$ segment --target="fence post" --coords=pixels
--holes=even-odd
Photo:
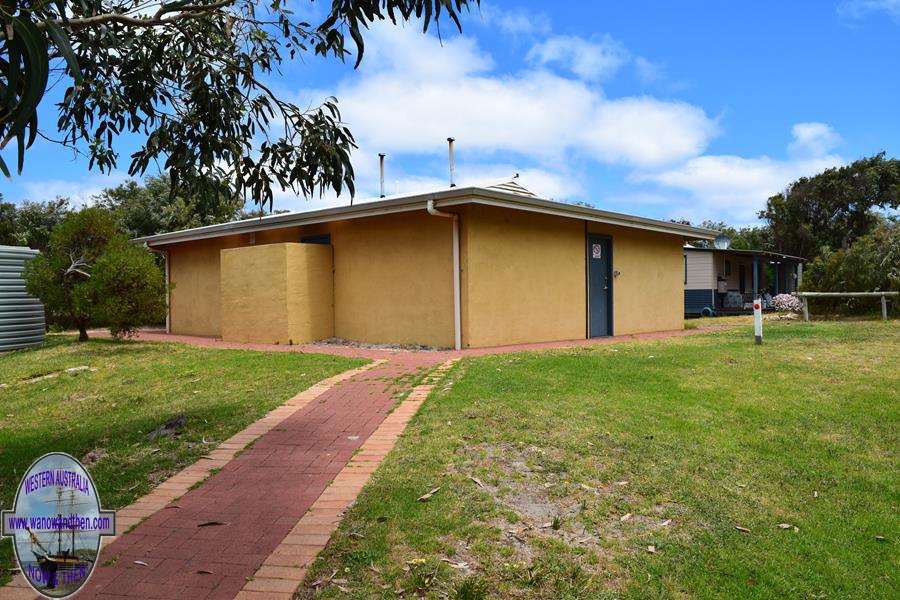
[[[887,304],[886,295],[882,293],[881,297],[882,313],[883,320],[887,320],[888,316],[887,311]]]
[[[762,344],[763,333],[762,328],[762,312],[761,299],[755,299],[753,304],[754,312],[754,322],[755,344],[758,345]]]
[[[808,303],[808,299],[805,295],[802,300],[803,306],[803,312],[804,320],[808,322],[810,319]]]

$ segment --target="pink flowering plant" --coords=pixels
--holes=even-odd
[[[802,310],[802,303],[799,297],[792,294],[777,294],[772,300],[771,306],[778,312],[798,312]]]

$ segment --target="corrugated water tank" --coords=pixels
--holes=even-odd
[[[23,274],[25,263],[40,252],[26,247],[6,246],[0,245],[0,352],[40,345],[44,341],[45,329],[45,313],[41,302],[26,292]]]

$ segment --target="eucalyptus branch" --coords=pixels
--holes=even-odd
[[[298,20],[283,0],[172,0],[156,7],[148,0],[56,0],[52,1],[0,0],[0,65],[0,90],[5,90],[5,101],[0,108],[0,147],[17,148],[18,172],[22,172],[25,154],[39,132],[37,117],[46,90],[61,81],[71,82],[58,106],[57,126],[64,145],[83,149],[89,158],[88,168],[108,172],[119,167],[116,141],[124,132],[144,136],[129,159],[128,174],[136,177],[161,161],[176,191],[252,197],[259,204],[272,202],[274,185],[308,196],[329,189],[354,193],[354,175],[350,159],[356,141],[342,120],[335,98],[305,110],[280,95],[265,80],[281,73],[283,64],[311,54],[343,61],[350,53],[346,43],[355,44],[357,66],[364,52],[365,33],[373,22],[418,20],[425,30],[445,16],[459,26],[458,14],[480,0],[331,0],[326,18],[315,26]],[[0,173],[11,174],[0,155]]]
[[[89,16],[64,19],[60,18],[45,20],[38,20],[35,24],[39,30],[47,30],[48,23],[75,32],[90,28],[101,27],[112,23],[133,27],[156,27],[170,24],[187,19],[192,19],[234,4],[238,0],[219,0],[206,5],[187,5],[179,7],[163,4],[157,12],[151,17],[134,16],[123,13],[107,13]],[[0,39],[6,39],[6,32],[0,29]]]

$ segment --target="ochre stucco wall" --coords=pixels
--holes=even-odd
[[[168,247],[169,259],[170,281],[173,285],[170,295],[170,327],[172,332],[185,335],[220,336],[220,251],[224,248],[230,248],[247,245],[249,241],[247,236],[230,236],[221,238],[179,244]]]
[[[287,243],[287,269],[288,292],[287,296],[289,340],[307,342],[334,337],[333,264],[333,249],[331,245]]]
[[[223,340],[241,342],[288,343],[287,276],[286,244],[271,244],[222,250],[220,272],[220,317],[221,321],[220,334]]]
[[[462,211],[462,236],[463,346],[478,347],[518,343],[584,338],[586,329],[584,225],[582,221],[528,212],[505,210],[491,206],[472,205]]]
[[[473,205],[462,209],[462,239],[463,343],[467,348],[520,343],[584,338],[586,334],[585,225],[583,221],[520,211],[510,211],[488,206]],[[613,269],[620,272],[613,282],[613,329],[615,335],[683,328],[683,237],[627,228],[590,223],[587,230],[611,236],[613,247]]]
[[[454,341],[453,320],[451,223],[449,219],[430,216],[423,210],[414,212],[333,223],[331,229],[335,258],[335,335],[342,338],[375,343],[419,344],[437,347],[452,347]]]
[[[226,341],[287,344],[308,342],[331,337],[333,332],[332,269],[332,246],[325,245],[290,243],[274,243],[221,250],[221,337]]]
[[[613,331],[614,335],[683,329],[684,287],[683,237],[595,223],[589,223],[588,231],[612,236],[613,252],[613,270],[620,272],[613,280]]]
[[[427,215],[424,211],[344,221],[301,228],[295,227],[170,246],[170,278],[175,285],[170,296],[172,333],[213,336],[223,335],[220,298],[221,274],[219,253],[223,248],[252,247],[299,241],[301,236],[331,233],[334,256],[334,292],[333,329],[325,337],[336,336],[365,342],[418,344],[449,348],[453,343],[451,220]],[[278,286],[277,275],[260,264],[258,282],[266,281],[265,287]],[[315,244],[300,244],[304,247],[319,247]],[[323,315],[319,314],[314,320],[321,322]]]

